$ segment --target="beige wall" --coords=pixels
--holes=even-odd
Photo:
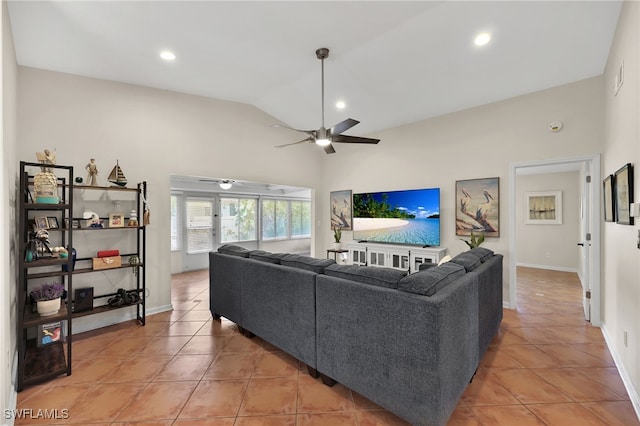
[[[555,173],[517,176],[517,193],[515,202],[517,226],[516,230],[517,246],[516,261],[517,265],[576,272],[578,271],[579,251],[576,245],[580,240],[580,185],[579,178],[580,174],[576,172]],[[562,224],[555,225],[525,224],[527,192],[539,192],[542,191],[562,191]]]
[[[95,158],[99,168],[99,183],[106,184],[106,176],[118,160],[130,182],[148,181],[152,220],[147,230],[147,286],[150,292],[147,304],[150,313],[170,307],[170,174],[221,177],[284,184],[314,188],[320,180],[320,152],[296,147],[282,151],[273,147],[283,141],[282,131],[271,127],[277,120],[252,106],[118,83],[29,68],[18,67],[18,127],[20,131],[17,155],[20,160],[35,160],[34,152],[45,148],[56,149],[57,163],[75,166],[77,175],[84,176],[84,167],[90,158]],[[80,330],[121,320],[121,313],[74,319],[74,329]]]
[[[624,4],[604,76],[604,84],[606,88],[605,103],[605,142],[603,163],[603,176],[613,173],[624,164],[629,162],[635,164],[634,199],[640,202],[640,106],[640,69],[639,65],[640,47],[640,3],[627,1]],[[640,411],[640,361],[640,275],[640,250],[636,249],[639,225],[636,218],[636,226],[626,226],[613,223],[603,223],[603,330],[612,349],[623,369],[623,374],[627,374],[634,386],[636,409]],[[624,84],[616,96],[613,91],[614,76],[624,60]],[[624,332],[627,332],[627,345],[624,344]]]
[[[15,369],[16,351],[16,303],[14,282],[16,282],[16,256],[15,249],[17,242],[15,222],[16,188],[16,108],[16,80],[17,68],[13,41],[6,3],[2,1],[1,13],[2,39],[2,65],[1,69],[2,81],[2,148],[0,152],[0,161],[2,168],[0,175],[0,186],[4,202],[0,211],[0,258],[2,262],[0,277],[0,302],[2,306],[0,317],[0,339],[2,343],[0,353],[0,409],[4,410],[15,408],[16,396],[13,380],[13,373]]]
[[[500,177],[500,238],[487,238],[483,246],[505,255],[504,287],[505,301],[509,300],[508,266],[510,261],[509,244],[508,213],[513,201],[509,199],[509,166],[513,163],[596,154],[602,152],[603,124],[603,78],[597,77],[555,88],[384,131],[375,135],[383,140],[379,145],[370,147],[340,147],[340,155],[331,156],[324,164],[324,186],[318,200],[327,207],[329,191],[348,189],[359,192],[430,187],[441,187],[441,245],[448,248],[450,254],[454,255],[468,248],[455,234],[455,180],[491,177]],[[565,126],[561,132],[551,133],[546,126],[553,120],[561,120]],[[328,229],[315,243],[327,245],[330,240]],[[322,210],[322,224],[329,224],[328,207]],[[345,231],[345,242],[349,242],[353,236]]]

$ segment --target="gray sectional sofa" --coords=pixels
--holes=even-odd
[[[210,254],[210,305],[213,318],[225,317],[233,321],[246,333],[255,334],[305,363],[313,376],[321,375],[326,384],[339,382],[415,425],[442,425],[446,423],[477,368],[502,319],[502,256],[483,248],[474,249],[460,254],[441,266],[433,266],[410,275],[393,269],[337,264],[332,260],[316,259],[304,256],[251,251],[235,246],[224,246]]]

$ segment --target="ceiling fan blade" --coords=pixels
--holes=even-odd
[[[332,137],[332,142],[341,143],[360,143],[375,144],[379,143],[379,139],[361,137],[346,135],[336,135]]]
[[[280,148],[284,147],[298,144],[306,142],[314,142],[314,138],[313,137],[309,137],[302,140],[296,142],[280,145],[274,147]]]
[[[351,118],[349,118],[335,125],[329,130],[332,135],[338,135],[358,124],[359,124],[359,121]]]
[[[331,154],[336,152],[332,145],[330,144],[323,147],[324,151],[328,154]]]
[[[311,136],[315,136],[315,130],[307,130],[297,129],[281,124],[276,124],[272,126],[280,129],[280,127],[295,131],[305,133]]]

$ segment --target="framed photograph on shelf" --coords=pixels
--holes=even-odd
[[[109,214],[109,228],[124,227],[124,214],[122,213],[113,213]]]
[[[50,229],[58,229],[59,227],[58,219],[55,217],[47,217],[47,222],[49,230]]]
[[[630,162],[628,163],[615,172],[614,188],[615,204],[616,223],[626,225],[634,225],[634,218],[630,216],[630,204],[633,203],[633,168]]]
[[[540,224],[553,225],[562,224],[562,191],[544,191],[540,192],[527,192],[525,200],[526,201],[525,210],[525,224]]]
[[[332,230],[339,227],[344,231],[352,231],[353,222],[352,191],[350,190],[344,190],[342,191],[334,191],[330,193],[330,225]]]
[[[485,237],[500,237],[500,216],[499,218],[500,204],[499,177],[486,178],[463,180],[456,181],[455,187],[456,201],[456,236],[470,236],[472,232],[475,234],[484,233]]]
[[[604,222],[615,222],[615,209],[613,197],[614,193],[614,175],[609,175],[604,179],[603,184],[603,193],[604,215]]]
[[[35,217],[35,219],[36,229],[40,230],[41,229],[48,229],[49,226],[48,225],[47,217]]]

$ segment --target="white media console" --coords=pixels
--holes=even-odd
[[[349,251],[347,263],[354,265],[384,267],[407,271],[411,273],[417,272],[421,263],[438,263],[446,254],[447,249],[442,247],[429,247],[407,246],[383,244],[361,243],[351,243],[346,246]]]

